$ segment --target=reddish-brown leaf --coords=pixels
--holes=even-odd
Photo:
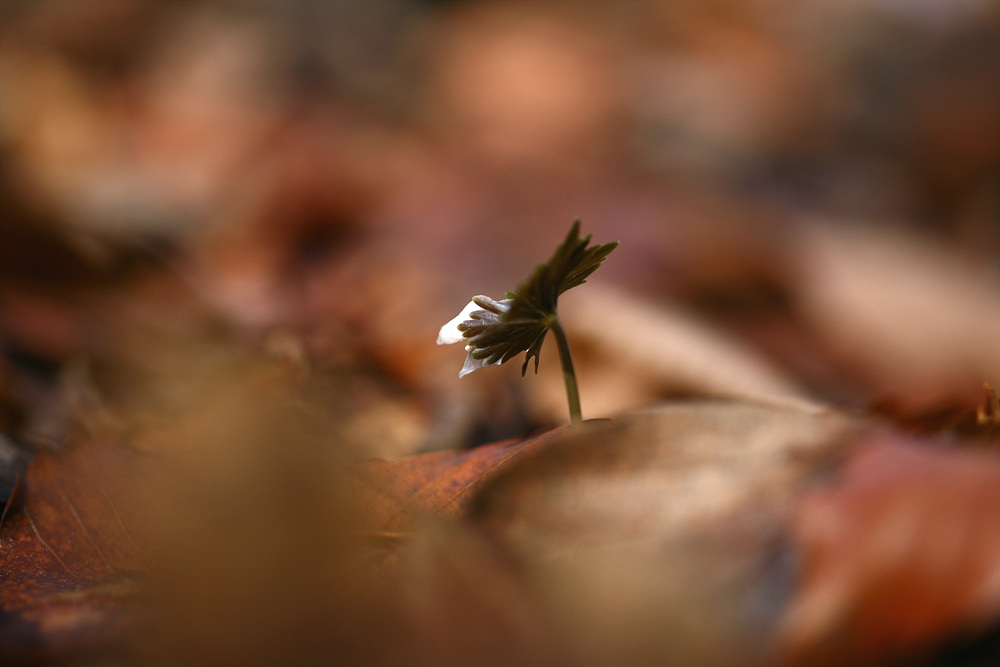
[[[983,628],[1000,616],[1000,485],[1000,457],[991,453],[937,449],[893,435],[881,435],[862,445],[837,482],[806,497],[798,508],[793,527],[803,560],[802,579],[795,598],[785,614],[783,631],[790,662],[803,665],[868,664],[921,651]]]
[[[125,603],[135,594],[135,576],[145,571],[143,555],[132,534],[135,506],[122,502],[119,486],[134,469],[136,452],[124,448],[93,443],[74,443],[57,453],[43,451],[34,459],[0,531],[0,644],[8,654],[29,654],[38,649],[51,656],[63,650],[77,651],[104,643],[129,621]]]
[[[466,514],[470,500],[481,486],[517,458],[545,443],[563,429],[555,429],[536,436],[493,443],[465,451],[443,451],[417,455],[391,462],[376,460],[369,461],[363,472],[372,483],[371,495],[366,504],[369,525],[378,530],[393,533],[409,530],[419,518],[432,515],[461,516]]]

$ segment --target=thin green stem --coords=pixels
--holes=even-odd
[[[582,424],[582,415],[577,381],[566,335],[558,315],[553,313],[550,327],[555,337],[558,348],[560,361],[562,368],[569,406],[571,424]]]

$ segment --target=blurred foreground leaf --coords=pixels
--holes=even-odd
[[[780,540],[786,505],[818,473],[828,468],[862,424],[831,410],[722,401],[670,404],[610,421],[597,421],[518,442],[495,444],[465,453],[437,453],[373,466],[382,493],[372,505],[372,515],[388,536],[405,537],[432,517],[466,517],[473,531],[512,562],[519,586],[537,607],[546,610],[554,641],[563,647],[573,665],[660,664],[669,656],[672,664],[764,664],[771,652],[770,638],[791,577]]]
[[[74,654],[102,648],[135,622],[137,583],[148,571],[148,564],[135,538],[136,506],[123,500],[121,484],[136,470],[137,452],[114,445],[76,442],[57,453],[44,451],[33,460],[0,531],[0,654],[25,656]]]
[[[797,508],[792,528],[803,560],[800,587],[785,613],[783,632],[788,651],[797,665],[881,664],[888,659],[923,655],[947,641],[967,640],[989,628],[1000,615],[1000,531],[996,530],[1000,509],[1000,456],[980,451],[959,452],[928,447],[898,436],[882,435],[863,443],[838,480],[806,496]]]

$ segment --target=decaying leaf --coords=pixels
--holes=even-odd
[[[627,294],[610,287],[594,284],[561,305],[566,327],[574,332],[574,344],[584,348],[578,365],[584,399],[592,407],[587,411],[604,416],[614,414],[641,401],[652,402],[659,395],[677,393],[688,395],[744,398],[807,403],[809,395],[792,379],[741,343],[699,322],[689,314]],[[600,382],[587,382],[589,367],[601,368],[602,364],[612,366]],[[600,390],[602,382],[611,382],[615,390],[606,394]],[[636,387],[645,388],[645,397],[636,396]],[[592,391],[596,399],[586,398]]]
[[[538,436],[489,444],[467,451],[440,451],[392,461],[372,460],[364,472],[371,485],[370,497],[366,503],[370,526],[387,534],[411,530],[416,522],[433,514],[452,518],[464,516],[471,498],[487,481],[525,453],[537,448],[557,434],[559,430],[545,432]]]
[[[671,664],[764,664],[770,652],[769,631],[782,604],[791,572],[780,538],[784,513],[792,497],[840,456],[863,425],[831,410],[783,407],[749,402],[705,402],[664,406],[577,430],[570,429],[515,461],[482,489],[473,502],[469,519],[515,560],[578,651],[579,664],[661,664],[668,656]]]
[[[0,644],[3,654],[26,657],[76,655],[89,650],[103,649],[125,629],[134,627],[140,616],[137,607],[138,582],[148,574],[148,562],[134,535],[137,507],[122,498],[122,483],[136,470],[136,452],[111,444],[75,442],[56,454],[45,450],[32,463],[0,530]]]
[[[984,388],[986,392],[986,398],[984,404],[977,407],[976,417],[978,425],[985,427],[1000,427],[1000,394],[988,383],[984,383]]]
[[[152,0],[0,1],[0,494],[14,499],[0,514],[0,664],[7,665],[453,665],[812,665],[934,660],[943,642],[998,643],[998,403],[980,384],[1000,382],[997,171],[1000,142],[996,2],[797,3],[790,23],[785,3],[156,2]],[[487,293],[502,288],[577,214],[623,245],[592,287],[559,297],[587,414],[614,420],[534,434],[564,417],[563,388],[555,364],[515,389],[514,369],[495,369],[490,388],[471,377],[457,388],[449,355],[429,341],[475,279]],[[609,247],[588,256],[574,236],[521,298],[531,311],[582,278]],[[537,360],[539,329],[528,325],[519,346]],[[63,382],[85,367],[94,387]],[[477,449],[412,456],[425,450],[488,444]],[[858,418],[816,401],[853,406]],[[21,456],[48,447],[30,468]]]
[[[429,517],[465,519],[479,538],[456,537],[455,547],[484,540],[514,568],[516,586],[550,627],[552,646],[572,665],[659,664],[669,655],[672,664],[746,664],[764,664],[772,649],[768,641],[792,579],[789,555],[780,538],[790,500],[840,457],[864,424],[831,410],[744,402],[709,401],[673,404],[608,421],[593,421],[524,441],[500,443],[462,454],[441,452],[372,466],[382,492],[368,503],[374,523],[393,539],[382,548],[393,548],[419,537]],[[484,587],[490,588],[497,577],[493,556],[483,558]],[[406,547],[399,553],[404,582],[411,576],[412,556]],[[433,552],[448,561],[449,541],[437,541]]]
[[[801,551],[803,566],[797,591],[782,620],[782,634],[789,663],[797,665],[881,664],[885,661],[927,653],[947,640],[969,638],[1000,619],[1000,531],[996,530],[1000,509],[1000,458],[994,452],[945,450],[895,436],[883,435],[858,445],[857,454],[835,482],[806,496],[796,509],[793,526],[795,541]]]
[[[800,276],[792,285],[801,311],[818,336],[828,341],[856,373],[861,374],[877,393],[907,400],[912,405],[927,406],[956,393],[969,393],[977,400],[978,385],[985,379],[1000,377],[1000,284],[995,277],[996,258],[976,260],[917,234],[904,234],[888,225],[852,225],[844,223],[804,225],[799,248]]]

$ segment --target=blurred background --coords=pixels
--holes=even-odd
[[[0,344],[7,433],[29,429],[47,390],[76,359],[123,355],[135,324],[173,334],[208,328],[296,355],[303,351],[364,377],[383,424],[395,424],[396,452],[481,442],[564,420],[554,354],[546,353],[540,379],[521,382],[513,365],[457,381],[462,352],[432,345],[436,332],[474,293],[500,296],[546,258],[577,216],[599,242],[618,238],[622,245],[588,287],[564,298],[572,343],[579,352],[585,416],[602,416],[672,396],[692,394],[795,394],[851,406],[879,403],[912,413],[979,402],[983,380],[1000,381],[1000,6],[987,0],[761,0],[584,2],[505,2],[386,0],[297,1],[5,0],[0,4]]]
[[[14,495],[0,559],[0,652],[19,646],[29,657],[92,645],[157,613],[137,664],[329,664],[330,655],[358,663],[508,664],[641,664],[622,657],[649,645],[689,665],[762,660],[808,556],[787,516],[790,499],[853,443],[802,404],[890,419],[897,432],[933,433],[970,448],[996,436],[997,405],[984,409],[983,383],[1000,386],[1000,4],[992,0],[626,0],[617,2],[368,0],[0,0],[0,501]],[[570,525],[568,554],[595,517],[617,528],[665,506],[691,518],[652,532],[640,553],[597,550],[575,568],[511,568],[511,544],[489,542],[466,521],[394,528],[424,477],[497,448],[368,465],[371,500],[354,476],[357,459],[470,447],[567,423],[566,403],[553,344],[545,345],[538,376],[519,377],[520,362],[458,378],[465,352],[434,344],[438,329],[478,293],[498,298],[549,256],[577,217],[596,242],[622,241],[589,284],[560,298],[587,418],[620,416],[620,438],[581,462],[571,453],[540,486],[550,503],[525,502],[512,521],[537,519],[543,544],[554,526]],[[815,579],[845,600],[860,588],[858,636],[924,627],[895,620],[942,616],[929,645],[963,628],[940,602],[971,594],[996,646],[995,459],[874,456],[875,500],[863,493],[842,513],[807,515],[801,526],[829,529],[849,568]],[[608,453],[638,452],[634,469],[610,486],[624,494],[605,503],[605,486],[560,490],[605,471]],[[843,640],[840,611],[821,595],[815,605],[832,620],[812,641],[831,664],[859,664],[826,648]],[[486,473],[456,465],[438,491],[469,490]],[[665,427],[630,429],[630,410],[660,404]],[[685,397],[751,397],[755,402],[684,404]],[[371,528],[361,517],[374,507],[391,518]],[[517,486],[496,505],[502,516],[521,496]],[[563,637],[558,599],[575,625]],[[662,467],[650,483],[649,443]],[[807,439],[824,455],[798,457]]]

